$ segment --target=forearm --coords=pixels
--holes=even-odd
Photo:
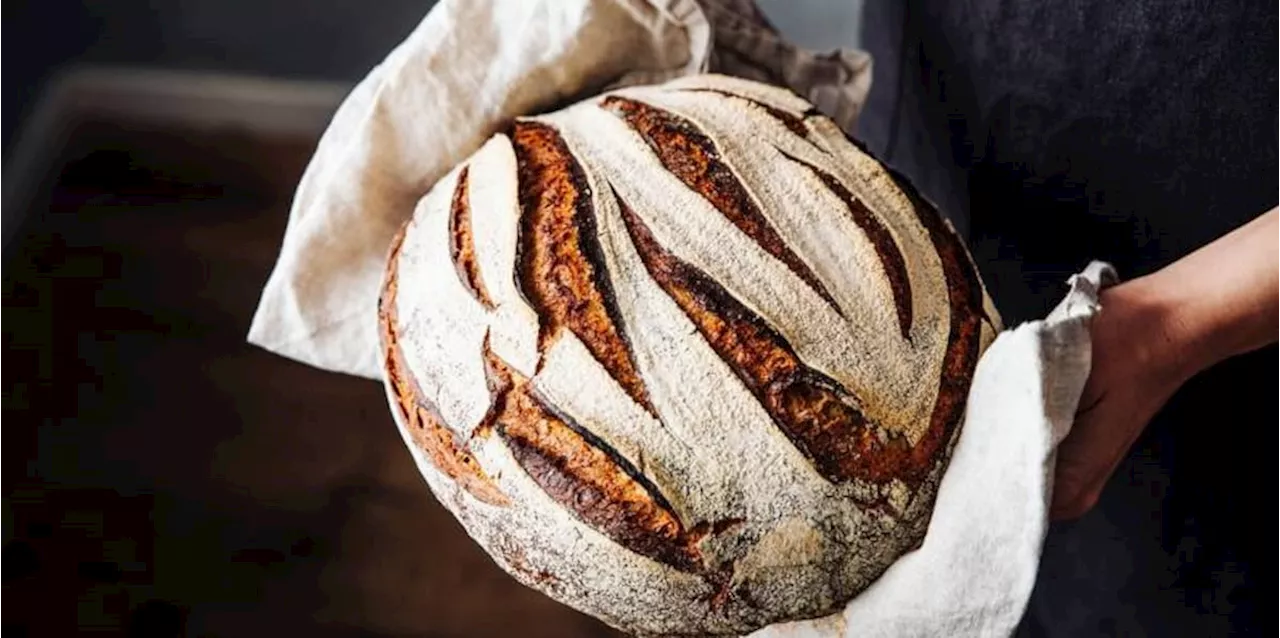
[[[1119,292],[1148,305],[1158,334],[1153,347],[1168,350],[1152,355],[1155,360],[1169,366],[1183,380],[1227,358],[1276,342],[1280,299],[1280,213],[1273,209],[1267,213],[1161,270],[1127,284],[1129,290]]]

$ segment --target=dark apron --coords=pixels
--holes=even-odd
[[[1269,1],[1094,0],[1046,2],[1022,0],[867,0],[862,41],[874,57],[874,82],[858,133],[872,152],[909,177],[965,234],[1007,325],[1043,316],[1064,295],[1066,278],[1094,258],[1109,260],[1128,279],[1160,268],[1277,205],[1277,7]],[[1039,577],[1020,636],[1206,636],[1276,634],[1277,353],[1274,347],[1218,366],[1190,382],[1154,421],[1108,485],[1097,508],[1078,522],[1053,527],[1049,535]]]

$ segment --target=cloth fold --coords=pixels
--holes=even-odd
[[[652,83],[709,71],[769,81],[811,98],[849,132],[870,86],[870,60],[862,51],[820,57],[785,42],[746,0],[696,3],[692,0],[442,0],[398,47],[351,92],[334,116],[298,186],[279,259],[265,287],[249,332],[248,341],[274,352],[325,369],[372,378],[379,376],[375,323],[370,321],[391,238],[432,185],[514,117],[549,110],[608,88]]]
[[[871,81],[871,59],[860,50],[817,54],[795,47],[778,34],[750,0],[443,0],[354,90],[334,116],[298,186],[279,259],[265,288],[249,334],[250,343],[323,369],[381,379],[375,309],[391,238],[435,182],[514,117],[551,109],[608,88],[651,83],[709,70],[787,86],[852,133]],[[1003,333],[978,364],[965,421],[923,547],[901,559],[842,612],[826,618],[765,628],[757,636],[996,636],[1009,634],[1019,620],[1033,585],[1045,530],[1054,448],[1068,430],[1089,368],[1088,322],[1097,310],[1097,291],[1115,278],[1108,265],[1096,264],[1072,279],[1065,301],[1046,319]]]
[[[924,546],[896,562],[878,581],[848,604],[843,614],[817,620],[773,626],[755,633],[756,638],[855,636],[863,637],[1008,636],[1017,627],[1033,587],[1047,526],[1056,447],[1070,428],[1091,364],[1090,321],[1099,310],[1098,292],[1116,281],[1115,271],[1105,263],[1095,262],[1069,280],[1070,291],[1046,319],[1023,324],[1000,335],[980,360],[969,396],[964,425],[939,491]]]

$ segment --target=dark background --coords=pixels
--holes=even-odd
[[[153,67],[244,73],[262,76],[356,82],[417,25],[435,3],[431,0],[376,0],[369,2],[346,0],[112,0],[104,2],[77,0],[5,0],[3,7],[3,153],[7,162],[13,135],[27,115],[44,83],[59,70],[75,64],[141,65]],[[861,0],[764,0],[757,2],[783,32],[804,45],[821,49],[855,44],[859,35]]]
[[[31,109],[42,87],[56,72],[74,64],[140,65],[153,67],[220,71],[269,76],[356,82],[417,24],[435,2],[431,0],[377,0],[371,3],[342,0],[114,0],[103,2],[68,0],[5,0],[3,7],[3,153],[7,162],[14,134]]]
[[[263,137],[236,130],[146,129],[134,123],[84,122],[79,125],[5,259],[3,270],[4,636],[158,636],[229,637],[296,634],[323,637],[422,636],[608,636],[607,627],[518,584],[495,566],[429,493],[393,424],[380,383],[318,370],[250,346],[244,340],[259,293],[277,254],[293,189],[315,140]]]

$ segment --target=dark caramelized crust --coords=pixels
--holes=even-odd
[[[618,115],[642,136],[666,169],[707,200],[740,230],[787,267],[838,312],[841,312],[825,287],[808,267],[786,245],[758,208],[737,177],[719,158],[719,153],[713,142],[690,122],[678,116],[634,100],[611,96],[603,100],[602,107]]]
[[[815,174],[844,204],[854,221],[862,230],[874,247],[889,282],[898,317],[900,330],[904,339],[910,340],[910,330],[913,318],[910,281],[904,259],[888,229],[870,212],[862,201],[854,197],[839,181],[829,174],[799,159],[788,156],[792,160],[803,166]]]
[[[583,521],[632,551],[686,572],[701,572],[700,553],[695,544],[702,534],[687,533],[659,491],[631,464],[605,443],[541,400],[527,380],[509,368],[486,348],[485,358],[490,378],[490,387],[496,390],[494,408],[490,415],[491,422],[525,472],[553,499],[574,513]]]
[[[938,392],[927,430],[915,446],[909,446],[904,439],[890,435],[884,445],[864,438],[871,432],[865,428],[852,439],[846,438],[831,428],[815,428],[822,420],[811,420],[810,436],[819,438],[816,447],[830,463],[857,466],[864,464],[858,458],[869,452],[877,458],[871,465],[880,470],[877,474],[881,479],[896,477],[909,484],[914,484],[924,477],[952,439],[963,418],[969,388],[979,355],[981,322],[983,317],[981,284],[960,240],[945,224],[935,209],[916,194],[909,184],[895,176],[898,186],[909,196],[915,214],[928,233],[941,262],[946,281],[950,311],[949,334],[940,373]],[[821,405],[832,405],[829,397],[800,398],[801,404],[818,411]]]
[[[985,317],[982,284],[961,240],[945,223],[936,209],[922,198],[906,180],[890,172],[897,185],[908,197],[919,221],[926,229],[941,261],[946,280],[951,316],[948,340],[939,378],[939,388],[928,430],[912,451],[917,463],[932,457],[950,441],[963,418],[971,381],[980,355],[981,325]]]
[[[859,479],[882,484],[895,478],[915,484],[929,471],[962,418],[966,396],[978,355],[980,322],[983,315],[980,284],[959,240],[947,229],[935,211],[901,183],[912,197],[913,207],[942,260],[951,311],[951,324],[937,399],[926,433],[914,447],[902,436],[869,423],[843,387],[800,361],[785,340],[708,276],[671,255],[655,239],[640,219],[619,200],[626,226],[650,274],[678,304],[712,346],[760,400],[785,434],[810,458],[821,473],[834,482]],[[734,176],[716,161],[715,147],[688,122],[640,102],[609,96],[602,105],[620,115],[642,134],[667,167],[691,188],[707,196],[722,212],[748,200]],[[887,228],[833,176],[791,157],[811,171],[844,202],[849,213],[871,241],[887,274],[903,338],[909,339],[912,315],[910,283],[904,260]],[[749,231],[751,214],[724,213],[767,249],[772,230],[763,235]],[[756,102],[799,134],[805,128],[802,121]]]
[[[627,342],[599,245],[590,190],[582,170],[555,130],[543,124],[523,121],[516,124],[511,135],[518,164],[521,217],[517,285],[541,318],[539,349],[544,352],[548,341],[562,328],[569,328],[634,401],[654,413]]]
[[[778,490],[758,488],[776,469],[747,460],[713,478],[725,486],[689,484],[689,458],[634,431],[603,439],[596,420],[628,406],[594,403],[583,413],[545,393],[537,374],[599,374],[592,362],[581,358],[565,368],[543,369],[544,362],[516,369],[491,349],[488,334],[476,352],[485,366],[490,408],[468,439],[443,422],[435,405],[416,382],[400,349],[409,343],[396,312],[398,258],[404,233],[396,237],[378,314],[389,390],[413,443],[436,468],[481,502],[509,506],[523,495],[537,497],[504,510],[478,506],[469,499],[447,503],[500,563],[524,582],[641,632],[688,631],[748,632],[765,622],[830,612],[911,547],[922,543],[939,480],[960,424],[979,351],[984,296],[976,272],[961,243],[932,208],[901,182],[915,210],[886,212],[919,217],[943,271],[950,317],[944,346],[940,326],[930,323],[917,345],[943,351],[940,376],[912,380],[926,394],[938,382],[936,403],[912,405],[926,428],[918,444],[868,418],[874,396],[862,397],[804,361],[767,313],[757,314],[725,285],[663,246],[646,223],[654,218],[620,200],[606,177],[655,188],[647,176],[594,173],[575,158],[556,127],[520,120],[508,129],[517,164],[519,219],[511,278],[538,318],[537,352],[543,358],[558,338],[577,339],[626,394],[658,420],[628,336],[643,337],[648,313],[623,317],[611,283],[625,281],[616,294],[631,293],[632,269],[611,277],[601,245],[593,202],[612,196],[642,268],[693,324],[673,336],[677,348],[710,346],[720,362],[696,381],[708,401],[740,382],[783,434],[772,443],[795,446],[818,474],[777,476]],[[748,189],[694,122],[637,101],[614,96],[599,101],[651,147],[671,188],[694,190],[735,226],[734,240],[750,238],[772,257],[748,250],[775,272],[779,262],[797,276],[779,274],[797,286],[806,285],[839,313],[839,309],[811,268],[784,241]],[[886,311],[876,328],[887,339],[912,338],[912,292],[905,258],[886,223],[837,179],[814,164],[790,156],[774,169],[812,171],[814,189],[828,188],[834,196],[824,214],[847,215],[866,236],[886,274],[876,303],[894,303],[897,333]],[[454,189],[448,220],[450,254],[461,282],[480,305],[493,307],[478,264],[476,235],[468,193],[484,176],[463,168]],[[773,118],[807,140],[814,121],[735,95],[738,116]],[[643,591],[671,592],[652,619],[649,595],[617,590],[607,574],[634,568],[642,556],[648,566],[630,583]],[[605,556],[604,575],[562,561],[582,539]],[[815,602],[789,595],[786,583],[830,578],[830,594]],[[718,423],[712,412],[699,426],[722,437],[735,437],[738,423]],[[472,451],[510,453],[510,459],[480,468]],[[730,507],[723,520],[686,515],[686,502],[697,512]],[[669,371],[657,362],[643,371],[650,381]],[[795,554],[795,561],[753,560],[756,546],[766,558]],[[684,445],[718,445],[713,439],[685,437]],[[857,558],[856,574],[840,566],[850,556]],[[761,118],[766,129],[783,136],[783,128]],[[744,499],[784,499],[777,503],[739,503]],[[894,523],[885,528],[860,514]],[[661,571],[650,560],[683,573]],[[486,270],[488,284],[503,283]],[[898,480],[907,485],[905,506]],[[558,530],[539,530],[537,520]],[[702,543],[721,534],[724,542]],[[789,525],[797,514],[805,525]]]
[[[455,433],[445,426],[436,408],[421,390],[404,360],[397,338],[396,299],[398,280],[398,257],[407,227],[394,238],[387,273],[379,305],[380,333],[385,360],[385,369],[405,425],[415,443],[426,452],[436,468],[455,481],[477,499],[493,505],[507,505],[509,500],[479,466],[474,458],[457,439]]]
[[[803,364],[784,339],[709,277],[669,253],[655,239],[639,217],[620,202],[626,227],[649,273],[686,314],[715,351],[745,383],[792,442],[812,460],[820,473],[834,483],[857,479],[881,483],[922,473],[928,467],[904,468],[910,448],[902,435],[886,432],[868,423],[851,398],[835,382]]]
[[[471,213],[468,200],[469,176],[469,167],[464,167],[460,173],[451,204],[449,224],[451,257],[460,281],[473,297],[487,309],[492,309],[493,305],[478,272],[471,226]]]

